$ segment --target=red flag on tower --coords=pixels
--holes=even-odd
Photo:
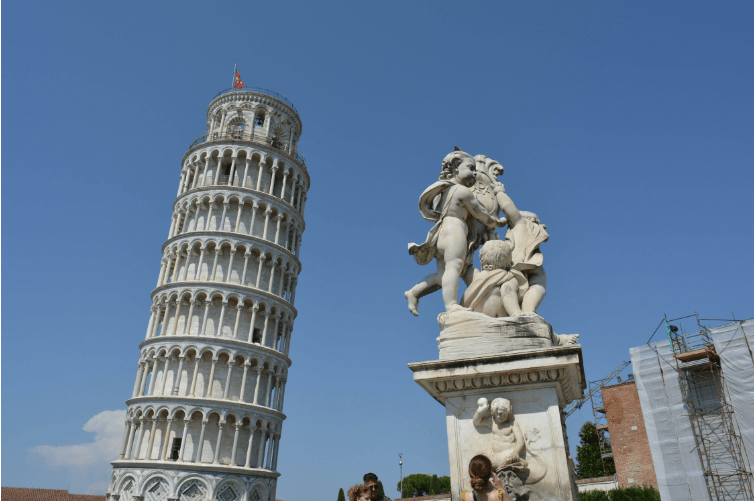
[[[240,75],[237,69],[235,69],[235,71],[234,86],[239,89],[243,88],[244,84],[245,83],[241,81]]]

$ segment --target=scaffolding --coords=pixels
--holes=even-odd
[[[589,382],[589,393],[587,397],[591,400],[595,426],[596,426],[603,468],[603,472],[607,475],[607,463],[613,462],[613,454],[610,441],[608,425],[606,417],[606,412],[603,401],[602,392],[602,388],[625,369],[632,362],[627,361],[623,362],[607,376],[600,380]],[[633,380],[633,375],[629,374],[628,380]],[[623,381],[618,376],[618,378],[619,383]],[[575,407],[569,412],[575,411]]]
[[[684,401],[690,420],[707,487],[712,501],[754,501],[754,494],[752,490],[752,475],[736,418],[726,386],[718,355],[708,328],[702,325],[696,314],[698,332],[686,333],[665,321],[665,326],[676,363]]]

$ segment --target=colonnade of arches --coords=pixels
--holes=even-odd
[[[292,305],[294,301],[299,265],[288,256],[277,253],[271,248],[258,244],[249,244],[233,242],[223,238],[197,237],[192,239],[172,242],[165,250],[156,287],[184,282],[211,282],[219,284],[239,285],[266,292],[285,300]]]
[[[186,463],[221,465],[233,467],[262,469],[276,471],[278,451],[282,424],[278,420],[252,414],[210,409],[156,408],[150,407],[143,408],[137,407],[129,410],[125,431],[119,454],[119,460],[140,461],[172,461]]]
[[[186,349],[158,347],[153,349],[140,361],[133,392],[132,398],[150,396],[170,396],[222,400],[256,405],[282,412],[287,376],[287,368],[284,363],[271,359],[264,359],[257,354],[235,353],[226,349],[210,348],[199,349],[192,347]]]
[[[154,298],[145,339],[160,338],[168,336],[196,336],[237,340],[264,346],[288,355],[293,327],[293,313],[270,302],[239,294],[200,290],[184,290],[182,291],[166,291]]]
[[[251,237],[273,243],[298,256],[303,230],[303,220],[284,207],[279,207],[269,201],[249,196],[216,192],[202,195],[193,194],[190,199],[180,200],[175,206],[168,238],[173,238],[179,235],[195,232],[220,232],[233,233],[246,237]]]
[[[222,148],[214,148],[195,153],[185,161],[180,180],[178,196],[195,189],[210,186],[229,186],[249,189],[264,193],[286,202],[303,215],[308,187],[308,175],[292,161],[289,166],[285,160],[269,153],[250,149],[228,147]]]

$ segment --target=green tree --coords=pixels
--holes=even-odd
[[[443,493],[450,493],[451,491],[451,484],[449,476],[442,476],[444,477],[439,477],[439,488],[438,493],[442,494]]]
[[[585,422],[580,431],[579,430],[580,444],[577,448],[576,467],[576,476],[580,479],[611,475],[615,473],[615,466],[612,458],[605,458],[605,467],[604,471],[599,444],[599,440],[598,431],[595,424],[591,422]]]
[[[345,494],[343,488],[340,488],[337,499],[337,501],[345,501]]]
[[[381,499],[386,496],[385,495],[385,494],[382,482],[379,479],[377,482],[377,499]]]
[[[439,489],[439,480],[436,474],[433,474],[430,483],[429,494],[432,495],[440,494]]]
[[[401,482],[397,483],[396,488],[401,494],[402,498],[416,497],[430,495],[432,491],[433,482],[435,482],[436,494],[450,493],[450,480],[448,476],[438,477],[436,475],[418,474],[412,474],[403,478],[403,490],[401,493]]]

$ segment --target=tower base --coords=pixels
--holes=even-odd
[[[222,501],[271,501],[275,499],[276,484],[279,473],[266,470],[254,470],[209,464],[199,465],[168,461],[121,461],[113,462],[113,471],[106,496],[107,501],[199,501],[205,499],[212,499]]]

